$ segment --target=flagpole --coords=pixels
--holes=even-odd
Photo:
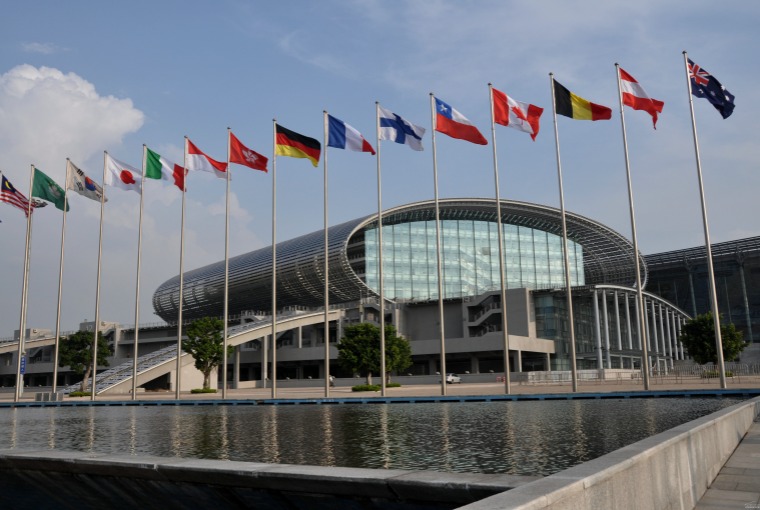
[[[104,213],[105,193],[106,184],[105,183],[108,153],[104,150],[103,175],[103,192],[101,196],[101,203],[98,252],[97,272],[95,313],[94,336],[93,341],[92,356],[91,397],[91,401],[95,401],[97,389],[96,384],[97,362],[97,350],[99,327],[99,310],[100,288],[102,253],[102,244],[103,222]]]
[[[183,191],[181,209],[181,225],[180,248],[179,275],[180,280],[179,285],[179,304],[177,326],[176,376],[175,399],[180,401],[181,373],[182,341],[183,323],[183,302],[184,280],[184,236],[186,197],[187,162],[188,146],[188,137],[184,136],[184,143],[183,166],[183,172],[185,172],[185,178],[183,181]]]
[[[431,91],[430,95],[432,136],[433,171],[434,179],[434,192],[436,232],[437,271],[438,285],[438,301],[440,345],[440,350],[441,394],[445,396],[447,394],[446,381],[446,358],[444,324],[443,288],[442,275],[442,253],[441,230],[439,203],[437,162],[436,145],[436,138],[435,134],[436,126],[435,95]]]
[[[22,358],[25,354],[26,309],[28,290],[28,278],[31,240],[32,214],[32,198],[33,182],[35,171],[34,165],[32,163],[30,171],[29,191],[27,209],[27,226],[23,275],[20,317],[19,338],[17,358],[17,364],[16,385],[14,397],[14,401],[17,403],[23,393],[24,381],[23,375],[21,372]]]
[[[228,126],[227,169],[226,174],[226,195],[225,218],[225,262],[224,285],[223,338],[222,375],[222,399],[227,399],[227,388],[228,356],[227,350],[228,340],[229,291],[229,201],[231,172],[230,159],[230,136],[231,130]]]
[[[564,200],[563,183],[561,167],[560,153],[556,107],[556,99],[555,95],[553,73],[549,73],[551,89],[553,112],[553,119],[555,135],[555,142],[557,165],[559,189],[563,243],[564,264],[566,285],[568,318],[570,341],[570,352],[572,387],[572,391],[577,392],[578,388],[576,354],[576,345],[573,310],[571,281],[568,250],[566,219]]]
[[[138,229],[137,261],[136,276],[135,303],[135,326],[134,331],[133,354],[132,387],[132,392],[131,399],[136,401],[137,385],[138,363],[139,322],[139,308],[140,286],[141,264],[142,223],[143,219],[143,197],[146,167],[146,163],[147,149],[145,144],[143,144],[142,173],[142,177],[140,185],[140,199]]]
[[[504,245],[502,226],[499,177],[496,144],[496,133],[494,117],[493,94],[493,88],[491,83],[488,83],[490,104],[493,162],[497,220],[499,251],[500,287],[501,305],[503,346],[504,356],[504,373],[505,393],[510,395],[511,389],[511,373],[509,363],[510,358],[509,351],[508,319],[507,314],[506,287]]]
[[[632,238],[635,266],[637,298],[639,304],[637,320],[644,324],[644,301],[642,284],[640,272],[640,265],[634,207],[632,183],[626,129],[624,117],[624,108],[622,96],[622,88],[619,63],[615,63],[616,72],[619,95],[619,101],[623,141],[629,204]],[[645,391],[650,389],[650,382],[649,373],[650,367],[647,342],[646,337],[648,333],[645,328],[641,328],[642,336],[642,371]]]
[[[277,121],[273,117],[273,140],[274,144],[273,151],[272,196],[272,331],[271,335],[272,351],[272,374],[271,397],[276,399],[276,330],[277,308],[276,310],[277,296],[276,251],[276,157],[277,133],[276,129],[277,125]],[[268,359],[264,358],[263,364],[267,363]]]
[[[61,245],[60,252],[59,275],[55,335],[55,340],[53,362],[52,394],[56,393],[57,387],[58,361],[60,338],[60,320],[61,312],[62,284],[64,261],[64,250],[66,218],[68,205],[67,200],[69,172],[69,158],[66,159],[66,180],[64,190],[64,202],[61,233]]]
[[[379,306],[380,350],[381,396],[386,396],[386,377],[385,379],[386,363],[385,327],[384,290],[383,253],[382,220],[382,197],[381,174],[380,151],[380,125],[379,102],[376,101],[376,126],[377,138],[376,142],[377,148],[377,179],[378,221],[377,225],[378,239],[378,250]]]
[[[723,389],[727,388],[720,321],[719,311],[715,283],[715,279],[706,205],[703,182],[696,123],[693,104],[693,98],[688,67],[688,56],[686,51],[683,51],[690,110],[692,123],[695,154],[704,232],[708,271],[711,308],[712,312],[715,332],[716,353],[719,367],[720,379],[720,387]]]
[[[328,169],[327,164],[328,142],[328,113],[324,109],[323,114],[324,133],[323,180],[324,195],[323,202],[324,228],[324,327],[325,349],[325,360],[324,364],[325,376],[325,398],[330,397],[330,353],[329,307],[329,271],[328,256],[329,252],[328,245]]]

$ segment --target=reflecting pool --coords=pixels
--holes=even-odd
[[[538,475],[549,475],[728,406],[741,402],[742,398],[661,398],[657,399],[624,399],[447,403],[314,405],[122,406],[19,408],[0,410],[0,448],[29,449],[59,449],[103,453],[220,459],[259,462],[373,468]]]

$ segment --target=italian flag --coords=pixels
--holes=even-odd
[[[184,184],[185,176],[187,172],[183,167],[168,160],[146,147],[146,162],[145,177],[148,178],[166,180],[172,182],[181,190],[185,189]]]

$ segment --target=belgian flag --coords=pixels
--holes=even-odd
[[[315,168],[317,167],[321,151],[321,144],[316,139],[308,137],[287,129],[276,123],[276,146],[275,155],[288,156],[298,158],[306,158],[310,160]]]
[[[556,110],[557,114],[569,117],[578,120],[607,120],[611,119],[611,109],[601,105],[593,103],[571,92],[554,79],[554,91]]]

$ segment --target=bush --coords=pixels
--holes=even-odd
[[[194,394],[217,393],[217,389],[211,388],[196,388],[191,390],[191,393]]]
[[[70,392],[68,396],[71,397],[84,397],[91,396],[91,392],[89,391],[72,391],[74,392]]]
[[[706,371],[701,373],[701,378],[719,378],[720,374],[718,370],[709,370],[711,371]],[[726,377],[733,377],[733,373],[730,371],[726,371],[725,374]]]
[[[364,384],[362,385],[356,385],[351,388],[353,392],[374,391],[381,391],[381,385],[375,384],[370,385]],[[385,388],[390,388],[401,387],[401,383],[388,383]]]

